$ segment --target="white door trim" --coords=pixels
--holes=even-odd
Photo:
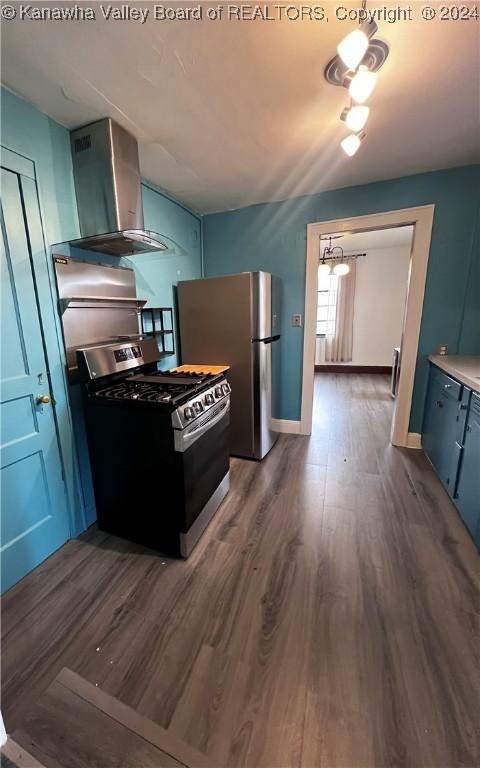
[[[422,444],[421,440],[422,436],[420,433],[416,433],[410,432],[407,439],[407,447],[415,449],[422,449]]]
[[[307,226],[307,247],[303,368],[300,434],[311,434],[312,422],[314,378],[317,269],[319,250],[318,242],[321,235],[340,231],[365,231],[402,225],[415,225],[410,266],[406,308],[403,333],[401,370],[392,426],[391,440],[394,445],[408,447],[408,432],[424,295],[434,211],[434,204],[348,218],[312,223]]]
[[[274,432],[289,434],[301,434],[301,422],[293,420],[285,420],[277,419],[273,418],[271,422],[271,427]]]

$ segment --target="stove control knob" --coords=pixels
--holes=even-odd
[[[210,405],[214,403],[214,397],[212,393],[207,393],[209,394],[206,394],[204,399],[205,405]]]
[[[194,412],[192,408],[190,407],[186,407],[184,410],[184,416],[186,420],[189,420],[193,418],[194,414]]]
[[[198,414],[202,412],[203,410],[203,406],[201,402],[199,401],[195,401],[193,404],[193,408],[196,414]]]
[[[222,386],[222,390],[225,395],[229,393],[231,390],[230,391],[230,386],[226,383],[225,382]]]
[[[219,385],[215,387],[215,395],[217,398],[222,397],[223,392],[222,391],[222,387]]]

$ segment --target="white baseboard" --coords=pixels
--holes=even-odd
[[[272,419],[272,427],[273,431],[280,433],[291,434],[301,434],[301,422],[292,420]]]
[[[302,431],[301,422],[292,420],[272,419],[272,429],[276,432],[286,434],[309,434]],[[422,449],[421,437],[421,433],[415,433],[409,432],[407,439],[407,447],[414,449]]]
[[[415,433],[409,432],[407,438],[407,447],[414,449],[422,449],[421,437],[421,433]]]

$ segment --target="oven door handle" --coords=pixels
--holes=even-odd
[[[192,427],[182,430],[175,430],[174,441],[175,439],[175,451],[183,453],[210,429],[218,423],[228,415],[230,410],[230,398],[226,398],[222,403],[217,412],[209,419],[198,426],[192,425]]]

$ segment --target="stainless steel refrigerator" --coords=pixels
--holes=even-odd
[[[198,364],[229,364],[230,370],[227,374],[231,387],[231,454],[242,457],[262,459],[272,447],[278,436],[271,428],[272,374],[272,350],[279,341],[277,312],[272,307],[272,277],[268,272],[255,272],[178,282],[178,298],[181,354],[183,363]]]

